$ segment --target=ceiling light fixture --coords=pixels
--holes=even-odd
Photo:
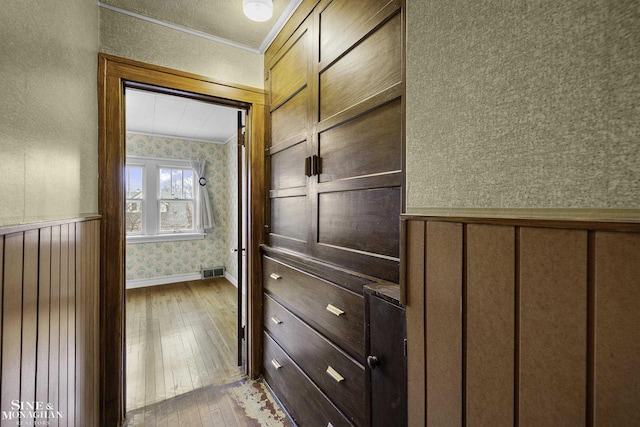
[[[273,5],[272,0],[243,0],[243,10],[245,15],[250,19],[254,21],[260,22],[264,22],[268,20],[272,17],[273,9]]]

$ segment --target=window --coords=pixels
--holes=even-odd
[[[198,210],[196,175],[188,161],[182,160],[149,158],[128,156],[125,171],[126,223],[127,242],[140,242],[174,240],[204,239],[204,233],[195,227]]]

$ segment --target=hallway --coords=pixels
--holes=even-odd
[[[207,279],[160,286],[127,290],[126,298],[127,322],[126,351],[127,365],[127,426],[284,426],[289,425],[284,414],[262,382],[246,379],[236,365],[236,288],[225,279]]]

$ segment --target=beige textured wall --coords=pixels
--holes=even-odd
[[[258,54],[188,34],[105,9],[100,9],[100,50],[105,53],[175,69],[214,78],[227,82],[259,88],[264,88],[263,73],[263,56]]]
[[[29,1],[3,2],[0,14],[0,142],[0,226],[76,217],[97,212],[97,95],[98,9],[95,2],[83,0],[50,0],[41,2]]]
[[[640,3],[636,0],[601,1],[597,0],[527,1],[407,0],[407,211],[434,207],[453,208],[590,208],[640,209]]]

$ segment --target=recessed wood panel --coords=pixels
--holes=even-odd
[[[35,401],[36,355],[38,328],[37,320],[38,312],[38,269],[39,231],[37,230],[30,230],[24,233],[24,263],[23,268],[22,291],[23,295],[22,302],[23,311],[22,316],[22,348],[21,377],[20,400],[27,402]]]
[[[51,227],[47,227],[40,230],[39,253],[39,277],[38,306],[38,330],[43,331],[49,331],[51,271]],[[49,333],[39,335],[37,343],[37,364],[36,391],[36,400],[41,401],[47,401],[48,393],[49,347]]]
[[[98,379],[96,375],[99,358],[97,347],[99,305],[98,301],[99,271],[98,249],[99,239],[99,221],[87,220],[23,226],[0,228],[0,326],[2,345],[2,411],[11,411],[11,400],[46,402],[62,414],[62,418],[49,419],[50,425],[97,425],[97,413]],[[76,252],[77,241],[82,237],[75,232],[85,225],[95,232],[86,235],[89,263],[80,262]],[[81,311],[82,296],[76,292],[79,287],[91,295],[91,307]],[[15,420],[4,420],[15,424]]]
[[[288,148],[277,152],[271,155],[271,190],[277,190],[298,187],[304,187],[307,183],[307,177],[305,174],[305,159],[307,156],[307,147],[304,141]]]
[[[271,147],[288,142],[299,142],[305,140],[307,136],[308,107],[309,99],[308,100],[309,89],[305,88],[299,92],[271,114]]]
[[[402,62],[401,35],[401,17],[398,15],[385,24],[320,75],[320,120],[330,117],[400,82],[402,77],[401,66]]]
[[[394,257],[399,257],[399,223],[401,200],[401,190],[397,187],[351,191],[320,194],[318,198],[318,242],[325,244]]]
[[[396,100],[355,119],[321,133],[319,137],[319,151],[322,162],[321,174],[318,179],[322,182],[402,170],[402,114],[400,101]]]
[[[586,408],[587,302],[587,232],[579,230],[559,230],[523,227],[520,231],[520,254],[519,279],[520,283],[519,332],[520,341],[519,380],[519,418],[521,426],[560,425],[585,425]]]
[[[387,3],[394,3],[388,0],[375,0],[366,2],[349,0],[334,0],[320,13],[320,57],[322,61],[335,57],[352,45],[363,32],[377,24],[380,18],[377,16]]]
[[[426,399],[425,333],[425,221],[408,221],[407,222],[406,242],[407,294],[406,313],[407,335],[407,359],[408,423],[412,426],[424,425],[426,421],[425,405]]]
[[[1,390],[1,408],[5,411],[11,411],[11,400],[20,399],[21,334],[22,326],[22,280],[23,252],[24,236],[22,232],[4,236],[4,257],[2,310],[2,348],[1,357],[2,361]],[[3,424],[8,423],[4,420]]]
[[[594,386],[595,425],[618,427],[640,425],[640,234],[597,232],[595,239],[595,275],[594,279],[595,295],[595,371]]]
[[[306,240],[308,229],[308,205],[306,195],[299,197],[288,197],[271,199],[272,219],[271,232],[278,235],[299,240]]]
[[[310,34],[305,30],[292,44],[278,60],[271,69],[270,75],[271,87],[271,106],[273,107],[278,105],[302,87],[307,84],[308,78],[308,70],[309,56],[308,41]]]
[[[515,242],[515,227],[508,227],[484,225],[468,225],[466,238],[467,286],[466,307],[467,324],[466,339],[466,418],[468,425],[493,427],[494,426],[513,426],[514,394],[514,344]]]
[[[428,222],[426,226],[426,283],[425,288],[426,307],[426,408],[427,426],[433,427],[462,426],[462,315],[461,311],[462,283],[462,225],[453,223]]]

